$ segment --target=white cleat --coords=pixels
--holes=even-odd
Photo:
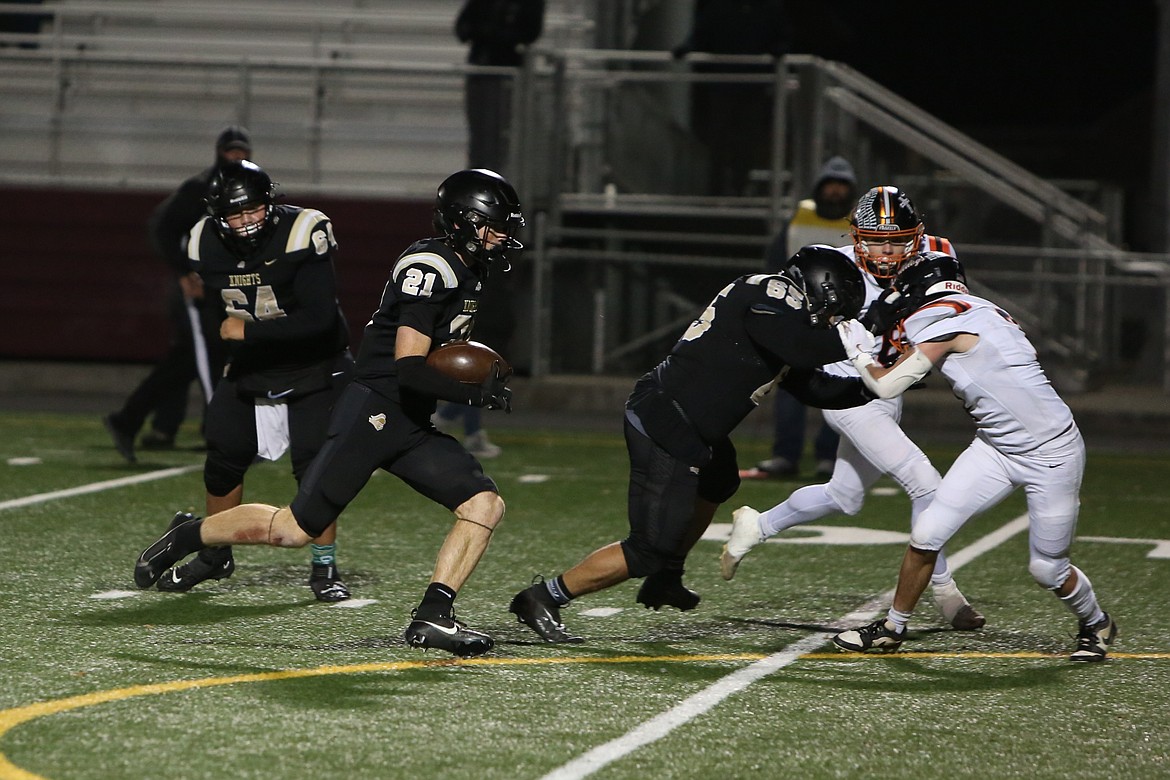
[[[732,513],[733,522],[730,537],[723,547],[720,559],[720,569],[723,579],[729,581],[733,578],[741,560],[751,549],[766,539],[760,534],[759,521],[760,512],[744,505]]]

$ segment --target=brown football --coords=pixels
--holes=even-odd
[[[480,385],[485,381],[493,364],[499,362],[502,376],[507,377],[512,374],[512,369],[508,362],[492,349],[481,343],[473,341],[452,341],[441,345],[430,352],[425,360],[427,364],[441,373],[462,383]]]

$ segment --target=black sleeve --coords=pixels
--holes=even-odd
[[[484,406],[486,400],[480,386],[458,382],[427,365],[424,356],[413,355],[395,360],[400,386],[420,394],[447,401],[479,407]]]
[[[863,405],[874,399],[860,378],[850,378],[831,375],[816,369],[793,369],[777,384],[805,405],[823,409],[845,409]]]
[[[335,327],[338,310],[336,281],[331,261],[314,258],[299,266],[294,281],[294,292],[298,305],[285,316],[272,319],[249,322],[245,329],[245,343],[254,344],[266,342],[295,340],[313,336]]]
[[[474,31],[478,23],[476,19],[477,4],[476,0],[468,0],[456,18],[455,33],[458,40],[465,43],[471,40],[474,34]]]
[[[813,328],[807,321],[802,309],[795,309],[781,302],[774,306],[762,304],[753,305],[746,319],[746,328],[749,335],[760,347],[777,356],[786,364],[796,369],[808,369],[845,360],[847,356],[836,331],[832,329]]]
[[[545,10],[545,0],[527,0],[523,4],[523,9],[519,25],[516,31],[519,44],[531,44],[541,35]]]
[[[148,221],[148,231],[152,246],[158,255],[179,275],[186,275],[191,269],[185,249],[187,237],[191,229],[204,213],[203,196],[200,185],[196,181],[188,180],[156,208]]]

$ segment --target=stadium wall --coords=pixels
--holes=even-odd
[[[165,302],[169,271],[151,249],[145,226],[152,211],[169,193],[49,189],[0,186],[0,231],[4,244],[0,290],[0,359],[18,359],[118,362],[152,362],[165,352],[170,334]],[[377,306],[392,261],[412,242],[431,233],[431,202],[410,200],[369,200],[289,196],[286,202],[320,209],[333,220],[340,249],[336,259],[340,300],[356,345],[365,324]]]

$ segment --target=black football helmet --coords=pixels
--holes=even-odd
[[[949,295],[960,294],[968,294],[965,272],[961,263],[954,257],[941,252],[927,251],[913,257],[902,264],[893,282],[894,288],[906,298],[908,311],[914,312],[930,301]]]
[[[894,186],[880,186],[871,189],[859,199],[850,219],[856,257],[865,270],[878,279],[892,279],[896,274],[900,263],[912,257],[918,252],[925,229],[922,221],[908,195]],[[887,242],[892,244],[893,252],[887,255],[878,248]]]
[[[235,252],[243,254],[249,253],[262,243],[274,226],[272,205],[275,186],[268,174],[256,164],[247,160],[224,162],[217,168],[210,181],[205,199],[206,208],[217,231],[225,244]],[[261,219],[233,228],[227,222],[228,217],[263,205],[264,213]]]
[[[857,317],[866,298],[865,285],[860,271],[849,257],[829,246],[814,245],[801,248],[788,262],[784,274],[804,292],[804,304],[810,324],[816,327],[828,328],[832,326],[836,318],[852,319]]]
[[[511,184],[499,174],[487,169],[465,169],[451,175],[438,187],[433,220],[434,228],[441,233],[455,250],[486,266],[497,260],[507,261],[506,256],[509,251],[523,249],[523,244],[515,238],[515,234],[525,223],[517,193]],[[480,237],[479,228],[486,225],[490,230],[504,235],[506,239],[490,249],[486,245],[486,236]]]

